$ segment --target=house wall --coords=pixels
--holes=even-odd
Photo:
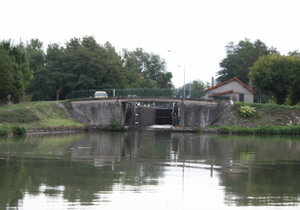
[[[253,102],[254,98],[253,93],[251,92],[236,81],[233,81],[224,85],[214,89],[206,92],[205,97],[205,98],[209,98],[208,96],[212,94],[218,93],[230,90],[233,90],[233,93],[229,94],[226,94],[226,96],[229,95],[232,97],[232,100],[236,99],[236,101],[239,101],[239,94],[244,94],[244,102]]]

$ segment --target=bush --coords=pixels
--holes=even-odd
[[[3,128],[0,128],[0,136],[8,136],[9,133],[7,129]]]
[[[239,116],[246,118],[253,117],[256,112],[256,109],[253,107],[246,105],[245,106],[241,106],[239,109]]]
[[[121,124],[121,122],[115,120],[111,120],[108,126],[108,130],[113,131],[120,131],[124,130],[124,126]]]
[[[18,126],[13,126],[12,129],[12,134],[15,135],[19,135],[19,136],[27,134],[26,133],[26,128]]]

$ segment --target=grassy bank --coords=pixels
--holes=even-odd
[[[250,128],[243,127],[227,126],[221,126],[216,128],[219,133],[230,134],[270,134],[289,135],[300,135],[300,125],[293,125],[291,126],[262,126]]]
[[[280,126],[280,127],[300,125],[300,106],[291,106],[271,104],[246,103],[245,103],[235,103],[230,109],[226,110],[214,125],[215,126],[222,126],[246,128],[257,128],[257,127],[265,129],[265,127],[275,127]],[[243,107],[254,109],[253,113],[248,110],[248,112],[241,112]]]
[[[30,129],[41,128],[66,127],[82,127],[83,125],[75,121],[66,114],[62,108],[57,105],[57,102],[29,102],[12,105],[0,106],[0,135],[4,135],[17,134],[19,129],[20,134],[25,132]]]
[[[218,126],[217,129],[220,133],[241,134],[278,134],[282,135],[286,134],[295,135],[300,135],[300,106],[291,106],[272,104],[246,103],[236,103],[233,107],[231,115],[232,119],[226,125],[222,126]],[[256,111],[250,116],[243,116],[240,112],[241,108],[246,106],[253,108]]]
[[[223,119],[222,119],[213,126],[217,131],[221,133],[232,134],[278,134],[282,135],[286,134],[293,135],[300,135],[300,106],[291,106],[271,104],[245,103],[235,103],[224,115]]]

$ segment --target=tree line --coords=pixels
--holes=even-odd
[[[9,94],[14,102],[19,102],[26,95],[31,95],[33,100],[47,100],[64,99],[69,98],[73,90],[99,89],[122,88],[169,88],[173,87],[171,80],[172,78],[172,73],[166,71],[166,62],[158,55],[146,52],[141,47],[131,51],[123,49],[122,53],[118,54],[113,46],[108,42],[102,45],[97,43],[93,36],[79,38],[73,38],[66,42],[64,46],[54,43],[48,45],[46,50],[43,49],[43,43],[37,39],[32,39],[26,43],[20,43],[15,45],[9,40],[0,42],[0,101],[6,101]]]
[[[131,51],[123,49],[121,53],[117,53],[113,45],[108,42],[100,44],[91,36],[80,38],[72,38],[62,46],[58,44],[49,44],[45,50],[42,42],[37,39],[32,39],[26,43],[15,44],[9,40],[0,42],[0,102],[6,102],[10,97],[13,102],[19,102],[29,95],[32,100],[50,100],[70,98],[72,90],[126,88],[172,88],[172,73],[166,71],[166,62],[159,55],[145,52],[141,47]],[[236,44],[231,41],[226,47],[226,56],[220,63],[220,69],[217,73],[217,81],[221,82],[236,77],[253,87],[257,93],[271,95],[276,103],[294,105],[300,102],[300,55],[299,51],[293,51],[283,56],[273,47],[269,47],[259,39],[252,42],[248,39],[244,39]],[[211,85],[205,84],[199,79],[186,84],[185,91],[191,89],[192,96],[202,97],[204,89]],[[185,96],[190,94],[186,92]]]
[[[282,55],[273,47],[266,46],[266,44],[259,40],[252,42],[248,39],[245,39],[235,44],[231,41],[226,47],[226,56],[220,63],[221,70],[217,72],[217,81],[222,82],[232,78],[233,77],[237,77],[243,82],[252,86],[256,92],[272,96],[273,100],[278,104],[294,105],[300,103],[300,53],[297,51],[291,51],[286,55]]]

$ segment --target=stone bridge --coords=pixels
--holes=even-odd
[[[92,99],[72,100],[71,102],[73,110],[72,113],[74,117],[80,121],[90,125],[101,126],[108,126],[111,120],[116,120],[127,126],[137,126],[142,127],[157,124],[171,124],[175,126],[186,127],[206,127],[216,120],[218,116],[226,106],[226,105],[211,101],[176,98],[148,97],[128,97],[126,98],[116,98]]]

